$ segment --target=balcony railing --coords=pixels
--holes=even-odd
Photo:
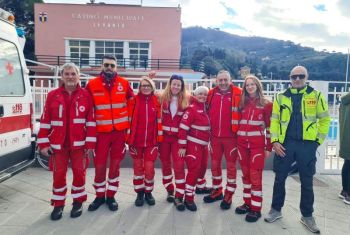
[[[118,59],[118,67],[120,68],[137,70],[138,69],[150,70],[155,69],[155,70],[164,69],[191,69],[190,64],[184,62],[179,59],[140,59],[124,58],[122,59]],[[36,60],[39,62],[55,66],[60,66],[68,62],[73,62],[82,68],[97,67],[101,66],[101,58],[91,57],[76,57],[64,56],[42,55],[36,55]]]

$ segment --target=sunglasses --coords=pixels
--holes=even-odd
[[[296,80],[298,78],[302,80],[303,79],[305,79],[306,75],[304,74],[294,74],[296,75],[292,75],[290,76],[292,80]]]
[[[102,65],[106,68],[111,67],[111,68],[115,68],[117,66],[115,64],[105,63]]]

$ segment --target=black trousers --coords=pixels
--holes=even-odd
[[[342,173],[342,184],[343,190],[347,192],[348,193],[350,193],[350,160],[344,160],[344,164],[343,165],[341,175]]]
[[[273,190],[272,208],[280,212],[284,204],[286,191],[285,190],[285,182],[289,172],[291,164],[296,161],[299,173],[301,185],[301,191],[300,208],[301,214],[305,217],[312,216],[313,210],[314,197],[313,188],[313,176],[316,170],[316,152],[318,145],[316,142],[310,141],[306,141],[286,140],[284,144],[286,156],[282,157],[275,155],[274,158],[274,166],[275,178]]]

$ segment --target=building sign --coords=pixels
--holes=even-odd
[[[47,20],[47,13],[45,12],[40,12],[39,17],[39,21],[42,22],[46,22]]]
[[[72,16],[71,14],[72,19],[77,20],[86,21],[91,23],[92,27],[97,28],[120,28],[122,29],[127,27],[128,23],[133,23],[140,22],[144,21],[144,16],[140,15],[107,15],[101,14],[98,12],[94,14],[80,13],[72,13]]]

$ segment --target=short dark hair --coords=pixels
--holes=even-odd
[[[102,62],[104,59],[113,60],[117,62],[117,60],[115,56],[113,55],[104,55],[102,59]]]

